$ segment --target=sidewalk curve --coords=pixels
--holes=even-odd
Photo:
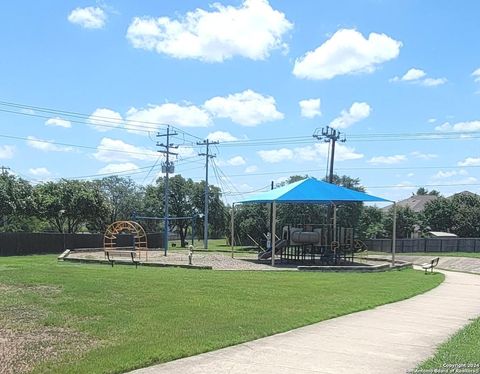
[[[444,272],[447,278],[441,285],[426,293],[406,300],[336,318],[268,337],[226,348],[130,372],[137,374],[153,374],[176,373],[201,374],[273,373],[277,374],[296,373],[329,373],[333,374],[348,373],[383,373],[405,373],[434,354],[436,347],[472,319],[480,315],[480,276],[466,273]]]

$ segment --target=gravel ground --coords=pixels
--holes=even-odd
[[[275,268],[272,268],[269,260],[258,261],[256,254],[247,253],[243,254],[239,253],[235,254],[235,258],[232,258],[230,253],[213,252],[205,252],[194,252],[192,264],[199,266],[210,266],[215,270],[296,270],[298,264],[281,264],[277,262]],[[147,262],[152,263],[175,265],[188,265],[188,251],[170,250],[167,256],[164,256],[163,251],[149,251]],[[94,251],[76,252],[72,251],[67,258],[72,258],[98,260],[104,260],[105,256],[103,251]],[[130,262],[129,256],[113,256],[114,260]],[[373,262],[363,261],[362,264],[380,265],[378,261]],[[143,252],[140,257],[140,262],[146,262]]]
[[[216,270],[282,270],[287,269],[296,270],[296,266],[281,265],[273,269],[270,265],[269,261],[260,262],[256,260],[256,255],[248,254],[235,254],[235,258],[231,258],[231,254],[227,253],[212,252],[211,253],[201,252],[195,252],[193,256],[192,264],[199,266],[210,266]],[[188,265],[188,251],[169,251],[166,257],[162,251],[150,251],[148,254],[148,263],[156,263],[176,265]],[[106,259],[103,251],[89,251],[87,252],[71,252],[67,257],[74,258],[95,259],[100,260]],[[114,259],[129,261],[128,256],[114,257]],[[145,258],[142,252],[140,261],[144,262]]]

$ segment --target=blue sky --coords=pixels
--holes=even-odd
[[[478,136],[480,129],[480,58],[478,49],[480,4],[470,0],[460,6],[450,1],[274,1],[258,0],[213,2],[205,1],[159,2],[145,1],[73,1],[47,2],[21,1],[0,3],[0,41],[2,45],[0,95],[0,163],[33,182],[64,177],[78,177],[112,173],[129,175],[139,183],[150,183],[160,174],[155,133],[164,130],[164,122],[174,125],[178,134],[172,141],[181,145],[176,171],[197,181],[204,178],[203,158],[194,156],[204,149],[195,143],[208,137],[221,142],[213,151],[217,156],[210,172],[210,182],[222,186],[232,201],[242,192],[255,191],[292,174],[325,175],[327,146],[311,137],[315,129],[331,124],[347,135],[347,142],[338,146],[336,172],[360,178],[370,193],[392,199],[404,198],[421,185],[429,185],[447,195],[462,190],[480,191]]]

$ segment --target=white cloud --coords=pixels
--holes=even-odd
[[[210,99],[205,102],[204,107],[214,115],[220,118],[229,118],[234,122],[244,126],[255,126],[262,123],[276,120],[280,120],[284,118],[284,114],[278,111],[276,107],[276,103],[274,98],[270,96],[264,96],[249,89],[242,92],[229,95],[225,97],[215,97]]]
[[[241,166],[246,164],[246,163],[245,159],[241,156],[236,156],[231,158],[226,162],[231,166]]]
[[[394,155],[390,156],[380,156],[372,157],[368,162],[372,164],[395,164],[400,163],[407,160],[407,157],[404,155]]]
[[[221,160],[217,161],[217,165],[222,166],[227,166],[225,165],[232,166],[241,166],[246,164],[246,160],[241,156],[238,155],[231,158],[226,161]]]
[[[274,49],[286,49],[286,45],[283,41],[283,35],[293,27],[282,12],[273,9],[267,0],[246,0],[239,7],[227,6],[217,3],[211,5],[212,10],[208,11],[198,8],[185,14],[177,19],[172,19],[168,17],[135,17],[128,28],[126,36],[133,47],[154,51],[181,59],[189,58],[210,62],[221,62],[236,56],[240,56],[255,60],[262,60],[267,58]]]
[[[71,126],[71,122],[67,120],[63,119],[59,117],[55,117],[48,119],[45,123],[46,125],[53,126],[68,128],[72,127]]]
[[[331,127],[339,129],[346,128],[359,121],[366,118],[370,115],[371,111],[371,107],[367,103],[363,102],[354,102],[351,106],[349,110],[342,110],[341,115],[332,121],[330,125]]]
[[[406,81],[418,80],[418,79],[422,78],[427,75],[426,74],[423,70],[414,68],[411,68],[411,69],[407,71],[401,79],[401,80]]]
[[[128,127],[133,132],[138,132],[138,127],[140,126],[145,129],[157,130],[159,126],[168,124],[176,126],[187,127],[208,127],[211,123],[211,118],[208,112],[203,109],[191,104],[180,105],[173,103],[167,103],[159,105],[150,105],[145,108],[140,109],[134,108],[129,109],[126,116],[126,120],[130,123]]]
[[[447,78],[423,78],[427,75],[425,71],[421,70],[422,69],[411,68],[401,77],[396,76],[389,81],[393,82],[397,82],[402,81],[421,85],[431,87],[441,85],[447,82]]]
[[[15,147],[10,145],[0,145],[0,159],[9,159],[13,158],[15,149]]]
[[[31,168],[29,169],[29,173],[35,176],[40,177],[46,177],[50,175],[51,175],[51,173],[47,168],[43,167],[38,167],[40,168]]]
[[[312,146],[298,147],[293,149],[283,148],[274,150],[262,151],[257,152],[264,162],[275,163],[292,159],[304,161],[313,161],[326,158],[329,151],[328,143],[316,143]],[[356,152],[354,148],[347,147],[343,144],[338,143],[336,146],[335,159],[337,161],[353,160],[363,158],[364,155]]]
[[[79,25],[84,28],[91,29],[99,29],[104,27],[107,19],[107,14],[102,8],[89,6],[90,7],[81,8],[79,7],[75,9],[69,14],[68,19],[71,23]]]
[[[427,75],[426,74],[423,70],[414,68],[411,68],[401,77],[396,76],[393,78],[389,80],[393,82],[404,81],[415,81],[420,79]]]
[[[474,81],[476,82],[480,82],[480,68],[476,69],[472,74],[473,78],[474,76]]]
[[[277,163],[282,161],[289,160],[293,159],[294,155],[294,153],[291,149],[285,148],[280,148],[282,149],[272,150],[262,150],[257,152],[257,153],[261,158],[264,162],[273,163]]]
[[[429,118],[428,121],[428,123],[434,123],[438,120],[435,118]]]
[[[425,86],[432,87],[445,84],[447,81],[447,79],[445,78],[427,78],[422,81],[421,82],[420,84]]]
[[[98,131],[103,132],[107,131],[120,126],[124,123],[122,117],[119,113],[107,108],[98,108],[90,115],[88,121],[91,127]]]
[[[300,58],[296,59],[293,71],[293,74],[299,78],[316,79],[330,79],[339,75],[358,73],[372,73],[380,64],[398,57],[402,43],[391,38],[384,34],[370,33],[367,40],[360,32],[353,29],[341,29],[335,33],[332,37],[316,49],[308,52]]]
[[[301,116],[309,118],[313,118],[317,116],[321,116],[321,112],[320,108],[321,102],[319,98],[315,99],[308,99],[299,101],[299,103],[301,110]]]
[[[312,146],[298,147],[294,149],[295,153],[295,158],[305,161],[312,161],[316,160],[320,158],[327,158],[329,151],[329,147],[328,143],[316,143]],[[354,148],[349,147],[343,144],[338,143],[336,144],[335,161],[342,161],[360,159],[364,157],[364,155],[356,152]]]
[[[458,165],[461,166],[480,166],[480,157],[467,157],[462,161],[458,162]]]
[[[179,156],[183,158],[189,158],[194,156],[198,156],[197,152],[191,147],[182,145],[174,151],[176,152],[174,153],[178,153]]]
[[[39,139],[33,136],[28,136],[27,139],[27,145],[31,147],[42,151],[49,152],[69,152],[73,151],[73,148],[69,146],[64,146],[55,144],[54,145],[52,140],[47,140]]]
[[[457,170],[441,171],[442,170],[439,171],[434,175],[433,176],[434,179],[441,179],[450,178],[454,176],[464,176],[468,175],[468,172],[466,170],[462,169],[458,171]]]
[[[448,121],[443,124],[436,127],[435,126],[435,130],[443,132],[473,132],[480,131],[480,123],[479,119],[474,121],[459,122],[452,125]]]
[[[113,174],[125,172],[131,172],[135,171],[139,169],[139,167],[133,163],[129,162],[125,162],[127,163],[119,163],[109,164],[102,168],[98,171],[98,174]]]
[[[417,151],[413,151],[415,152],[411,152],[411,155],[416,158],[426,160],[430,160],[438,157],[438,155],[437,154],[429,153],[425,153]]]
[[[93,154],[96,159],[103,162],[116,163],[114,162],[120,163],[129,161],[133,159],[154,161],[159,158],[159,153],[146,148],[136,146],[126,143],[122,140],[107,138],[103,138],[97,148],[97,152]]]
[[[244,171],[246,173],[254,173],[258,171],[258,167],[256,165],[253,165],[246,167]]]
[[[207,135],[207,140],[208,138],[211,142],[212,141],[224,142],[235,141],[239,139],[228,132],[222,131],[216,131]]]

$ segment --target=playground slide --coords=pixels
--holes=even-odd
[[[275,244],[276,250],[275,254],[278,255],[282,253],[282,252],[285,248],[287,244],[287,241],[283,239],[279,241]],[[271,248],[270,250],[263,252],[258,255],[258,259],[267,259],[271,258],[272,252]]]

